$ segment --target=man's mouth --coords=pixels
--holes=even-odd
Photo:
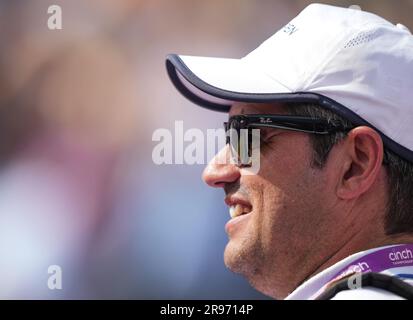
[[[251,207],[248,207],[241,204],[235,204],[229,206],[229,213],[232,219],[233,218],[249,213],[250,211],[251,213]]]
[[[252,206],[249,202],[242,198],[233,195],[225,197],[225,202],[229,208],[229,212],[231,219],[225,224],[225,229],[228,235],[233,235],[236,229],[247,221],[252,211]]]
[[[230,195],[232,196],[227,196],[225,199],[225,203],[228,205],[229,209],[229,213],[232,219],[249,213],[252,211],[252,206],[249,202],[242,198],[238,197],[235,195]]]

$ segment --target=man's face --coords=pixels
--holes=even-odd
[[[233,164],[219,164],[212,161],[204,171],[203,178],[210,186],[223,188],[226,194],[225,200],[235,218],[230,219],[225,228],[229,238],[224,255],[225,263],[232,271],[243,274],[259,290],[274,297],[284,297],[319,266],[319,262],[326,254],[320,248],[320,238],[331,230],[332,223],[336,223],[325,213],[327,208],[335,204],[328,200],[328,177],[324,170],[311,167],[312,149],[309,135],[304,133],[270,128],[261,129],[261,148],[260,169],[257,175],[246,174],[246,169],[237,167]],[[285,114],[285,110],[281,105],[247,104],[236,103],[231,109],[230,115],[247,114]],[[226,157],[229,151],[227,146],[216,157]]]

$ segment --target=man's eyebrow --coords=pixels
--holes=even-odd
[[[255,114],[266,113],[264,112],[260,112],[259,108],[252,105],[251,104],[247,113],[246,110],[246,106],[241,106],[239,111],[235,114],[231,114],[231,110],[230,109],[229,116],[230,117],[234,115]]]
[[[246,113],[245,112],[245,108],[246,107],[242,106],[239,112],[236,113],[237,115],[242,114]],[[233,109],[233,106],[235,105],[232,105],[230,110],[228,114],[228,117],[234,116],[235,115],[233,111],[232,113]]]

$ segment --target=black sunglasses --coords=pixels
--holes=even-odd
[[[232,156],[238,165],[246,166],[251,165],[253,132],[253,129],[258,129],[262,127],[274,128],[323,135],[327,135],[338,132],[348,132],[354,127],[346,127],[333,120],[320,119],[300,116],[282,115],[271,115],[253,114],[251,115],[238,115],[230,117],[228,122],[224,122],[224,126],[226,133],[226,143],[231,145]]]

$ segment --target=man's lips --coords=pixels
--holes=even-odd
[[[229,207],[229,211],[231,218],[225,225],[225,230],[229,236],[233,236],[236,231],[243,223],[243,221],[247,221],[252,211],[252,205],[246,200],[235,194],[226,197],[225,202]]]
[[[229,209],[229,213],[231,217],[232,218],[236,218],[236,217],[250,213],[252,210],[252,206],[249,202],[242,198],[235,195],[230,195],[225,198],[225,203],[228,205]]]

